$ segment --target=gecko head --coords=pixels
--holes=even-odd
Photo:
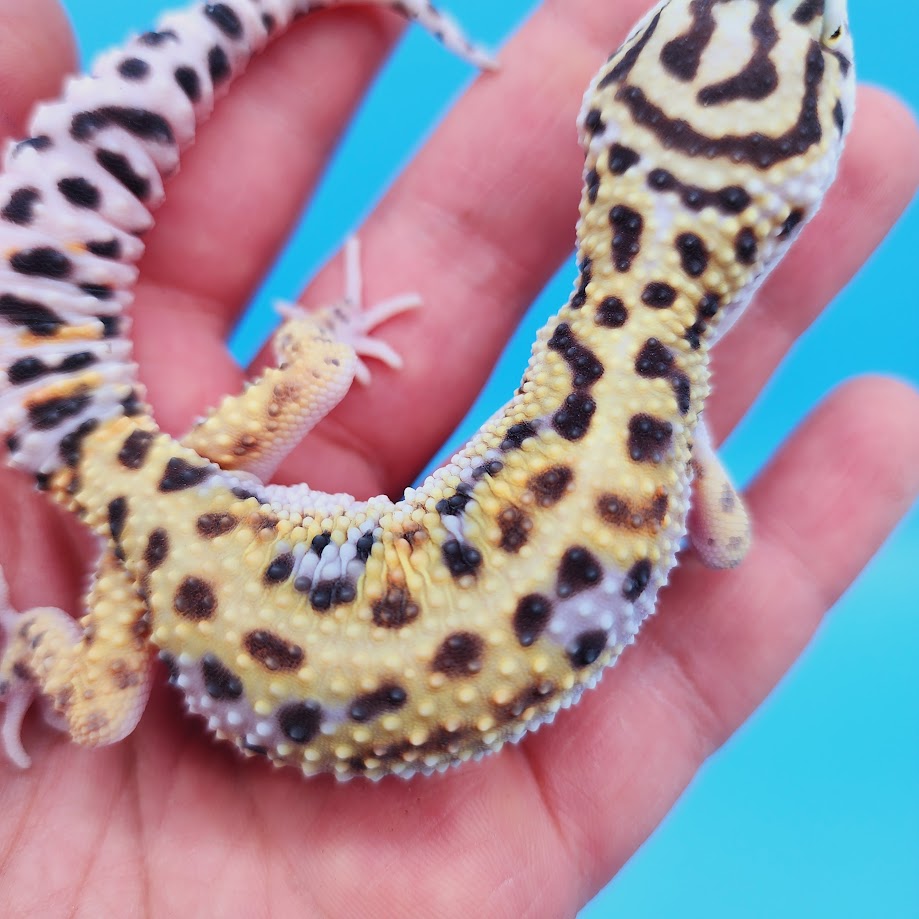
[[[832,175],[854,108],[855,89],[852,45],[845,0],[663,0],[643,18],[618,52],[611,57],[588,91],[581,117],[581,136],[585,146],[599,150],[621,141],[623,134],[635,149],[657,145],[674,152],[740,166],[784,176],[814,170],[821,186]],[[639,131],[627,128],[629,120]]]

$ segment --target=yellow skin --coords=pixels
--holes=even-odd
[[[698,476],[694,538],[703,560],[723,568],[739,563],[750,543],[748,518],[699,421],[709,386],[708,352],[818,205],[834,174],[853,109],[852,55],[843,8],[829,4],[824,15],[801,3],[671,3],[656,7],[597,75],[586,98],[579,125],[587,159],[577,247],[581,274],[571,301],[540,335],[519,394],[443,469],[399,502],[266,490],[245,474],[268,475],[285,451],[343,395],[358,368],[356,354],[374,355],[352,297],[336,332],[335,308],[314,318],[294,315],[279,333],[279,366],[241,396],[227,400],[180,444],[159,432],[146,410],[115,414],[82,434],[74,463],[44,473],[45,487],[109,543],[79,633],[60,610],[35,610],[11,622],[0,675],[11,701],[4,732],[8,751],[21,762],[17,722],[35,689],[49,698],[76,742],[93,745],[115,742],[133,729],[150,691],[150,641],[163,653],[192,708],[247,752],[341,777],[431,771],[498,748],[578,698],[631,641],[669,575],[687,525],[693,469]],[[29,392],[27,411],[112,386],[120,402],[130,398],[131,385],[109,383],[92,367]],[[58,339],[102,340],[100,328],[71,326],[56,333]],[[747,56],[719,52],[746,45]],[[661,110],[676,123],[664,131]]]

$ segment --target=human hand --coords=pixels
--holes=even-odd
[[[182,717],[177,695],[160,684],[136,733],[115,747],[92,751],[76,749],[31,722],[25,740],[36,764],[29,773],[0,772],[4,811],[0,895],[10,914],[289,915],[569,915],[635,851],[708,756],[757,705],[799,653],[828,607],[869,557],[919,488],[919,398],[898,383],[870,379],[846,386],[815,413],[750,490],[757,540],[743,567],[729,574],[708,572],[687,553],[655,616],[615,670],[555,725],[485,761],[430,779],[339,785],[240,760],[233,750],[213,745],[198,722]],[[288,461],[277,478],[358,493],[399,492],[452,430],[521,312],[571,247],[581,171],[573,124],[583,87],[644,4],[634,0],[602,12],[589,0],[547,3],[502,55],[502,72],[477,83],[362,229],[369,302],[402,290],[419,289],[429,307],[382,330],[407,360],[399,375],[375,366],[371,389],[355,391]],[[241,386],[241,375],[224,348],[226,335],[298,215],[353,104],[399,27],[390,15],[345,11],[308,18],[258,60],[226,100],[173,181],[142,265],[133,336],[159,424],[178,435],[202,409]],[[716,357],[718,389],[707,414],[717,435],[728,432],[791,343],[876,244],[916,186],[917,134],[900,108],[878,92],[863,93],[841,176],[823,211]],[[76,612],[91,554],[84,536],[14,473],[5,472],[2,555],[18,607],[55,604]],[[34,99],[52,94],[73,57],[58,8],[48,0],[14,4],[0,3],[0,79],[4,135],[19,132]],[[336,263],[308,291],[310,304],[335,300],[342,286]],[[897,451],[878,451],[893,426],[898,431]]]

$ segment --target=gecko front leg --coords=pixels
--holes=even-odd
[[[282,305],[279,310],[286,320],[273,339],[277,363],[238,395],[227,397],[180,441],[226,470],[245,471],[266,481],[290,450],[342,400],[355,379],[366,386],[370,381],[370,372],[362,358],[373,358],[396,370],[402,367],[401,357],[390,345],[371,336],[375,328],[396,315],[422,305],[419,296],[412,294],[396,296],[364,309],[363,302],[359,242],[352,236],[344,246],[346,289],[342,301],[310,312],[298,306]]]

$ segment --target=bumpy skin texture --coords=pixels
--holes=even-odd
[[[36,689],[50,698],[76,741],[95,745],[123,738],[141,714],[149,685],[149,642],[159,648],[193,711],[246,752],[342,777],[430,771],[498,748],[574,701],[629,644],[653,608],[685,535],[694,469],[700,477],[694,535],[703,559],[720,567],[738,563],[750,541],[747,518],[701,427],[710,345],[726,330],[818,205],[833,177],[852,113],[854,89],[851,46],[842,6],[807,0],[669,0],[653,9],[591,83],[578,125],[587,160],[578,241],[580,276],[568,305],[541,332],[518,394],[443,468],[397,503],[264,485],[257,480],[345,391],[358,367],[354,348],[330,330],[328,317],[292,317],[281,331],[282,367],[222,406],[181,444],[159,432],[142,402],[120,317],[161,185],[215,95],[274,31],[311,4],[237,2],[194,7],[96,64],[95,77],[69,86],[62,103],[37,110],[31,140],[10,150],[2,183],[5,253],[0,299],[6,379],[1,405],[12,459],[109,542],[81,629],[58,610],[35,610],[7,622],[8,641],[0,669],[10,713],[18,717]],[[426,5],[381,3],[411,12],[478,64],[486,61]],[[4,731],[8,752],[23,763],[15,716]],[[304,382],[332,366],[328,384],[315,389]]]

